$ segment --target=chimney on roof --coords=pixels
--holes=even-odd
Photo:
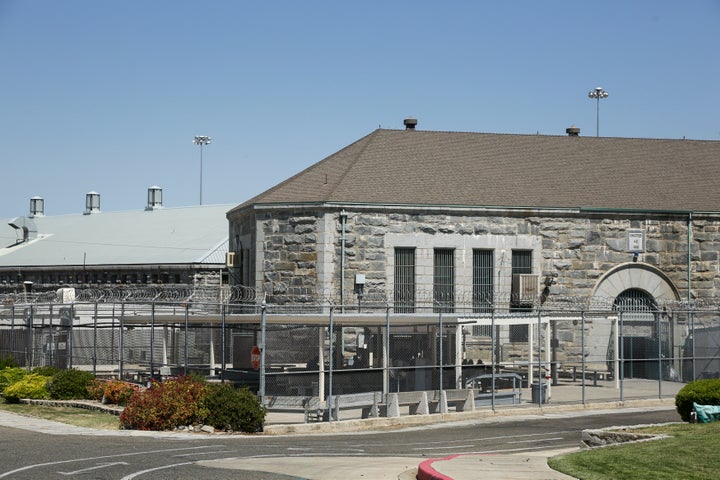
[[[39,217],[44,216],[44,198],[37,196],[35,196],[30,199],[30,217]]]
[[[575,137],[579,136],[580,132],[580,128],[573,126],[570,127],[566,129],[567,136]]]
[[[404,124],[406,128],[406,130],[415,130],[415,128],[417,124],[417,119],[411,117],[404,119]]]
[[[87,215],[98,213],[100,213],[100,194],[94,191],[86,193],[86,208],[84,214]]]
[[[148,188],[147,199],[147,205],[145,209],[146,211],[150,211],[162,208],[162,188],[155,185]]]

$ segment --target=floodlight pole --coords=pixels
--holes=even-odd
[[[204,136],[195,136],[193,142],[195,144],[200,146],[200,183],[199,200],[199,204],[202,205],[202,190],[203,178],[202,180],[203,174],[203,146],[211,144],[211,138],[208,136]]]
[[[599,111],[600,99],[607,98],[610,94],[601,87],[597,87],[588,93],[588,97],[592,99],[597,99],[596,116],[596,136],[599,137]]]

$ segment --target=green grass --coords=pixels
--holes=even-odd
[[[636,431],[646,433],[659,433],[673,436],[666,439],[594,449],[560,456],[549,459],[548,463],[552,468],[582,480],[622,480],[626,479],[641,480],[712,480],[720,478],[720,422],[705,424],[676,424],[658,427],[645,428]]]
[[[0,409],[9,412],[46,419],[77,426],[100,429],[119,430],[119,417],[111,414],[98,411],[94,411],[83,408],[47,406],[43,405],[11,404],[6,403],[0,400]]]

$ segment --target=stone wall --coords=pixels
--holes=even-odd
[[[513,249],[532,250],[532,269],[541,283],[549,276],[553,281],[544,307],[569,302],[578,310],[594,294],[599,282],[612,270],[624,265],[645,266],[659,272],[672,284],[673,300],[688,300],[688,264],[690,260],[692,298],[710,300],[720,296],[719,254],[720,248],[720,222],[711,218],[694,218],[689,236],[686,217],[679,215],[654,215],[644,219],[635,214],[566,213],[546,212],[540,215],[517,212],[478,214],[467,210],[405,212],[400,210],[347,208],[344,223],[339,210],[293,210],[259,214],[254,218],[256,285],[269,293],[268,302],[325,304],[329,300],[351,306],[356,300],[353,288],[356,274],[364,274],[366,299],[375,295],[391,303],[394,280],[394,248],[414,246],[416,253],[416,279],[418,311],[432,311],[433,253],[434,248],[452,248],[455,252],[456,306],[471,305],[473,248],[494,251],[495,282],[495,300],[499,313],[508,307],[512,279],[511,258]],[[558,348],[554,350],[559,362],[580,362],[581,325],[565,319],[557,324]],[[596,341],[586,344],[599,368],[604,365],[613,326],[589,319],[585,328],[586,339],[596,337]],[[468,336],[466,344],[468,358],[489,360],[488,338]],[[500,339],[503,359],[527,358],[527,343],[509,343],[506,328]],[[630,232],[642,232],[646,248],[636,254],[629,247]],[[231,222],[231,239],[234,230],[248,236],[253,229],[248,221],[243,227]],[[612,308],[613,298],[608,298],[607,308]]]
[[[510,253],[514,249],[533,250],[533,271],[542,279],[548,275],[555,279],[549,293],[556,298],[585,298],[591,295],[599,279],[614,267],[633,261],[633,252],[628,249],[628,234],[632,231],[644,232],[645,250],[638,253],[637,262],[652,266],[667,275],[683,298],[687,298],[688,241],[687,220],[681,216],[638,220],[629,216],[592,215],[520,216],[411,213],[348,210],[345,225],[345,293],[351,295],[355,274],[360,273],[366,276],[366,290],[392,291],[394,247],[416,247],[418,289],[432,289],[432,252],[434,248],[455,248],[456,288],[460,295],[471,290],[472,248],[495,249],[495,267],[499,272],[494,290],[500,297],[511,289]],[[259,214],[254,219],[231,222],[231,243],[233,237],[245,239],[244,244],[254,243],[253,258],[256,266],[255,287],[272,287],[274,292],[290,295],[292,291],[303,297],[312,294],[340,297],[342,244],[342,224],[339,211],[327,212],[308,210]],[[720,221],[694,220],[690,237],[691,289],[693,298],[712,299],[720,296]]]

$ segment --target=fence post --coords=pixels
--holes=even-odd
[[[692,308],[692,305],[689,305],[690,327],[690,335],[692,339],[691,345],[692,353],[691,365],[692,367],[692,381],[697,380],[696,372],[695,367],[696,369],[696,351],[695,349],[696,345],[696,341],[694,321],[694,316]]]
[[[443,331],[443,324],[442,309],[440,309],[439,314],[439,391],[441,398],[443,393]],[[447,413],[442,411],[439,413]]]
[[[185,303],[184,322],[185,320],[184,327],[184,368],[183,370],[185,375],[188,375],[188,336],[189,330],[188,332],[189,324],[189,301]],[[211,358],[210,362],[211,366],[213,362]]]
[[[75,313],[74,300],[70,307],[70,320],[68,329],[66,342],[67,342],[66,348],[68,360],[68,368],[71,369],[73,368],[73,336]]]
[[[154,379],[154,343],[155,321],[155,301],[153,301],[151,305],[151,320],[150,343],[150,380]]]
[[[265,373],[266,351],[266,334],[267,306],[264,300],[261,306],[261,349],[261,356],[259,380],[259,395],[261,404],[265,404]]]
[[[491,307],[491,398],[491,407],[492,411],[495,411],[495,382],[497,356],[496,347],[497,338],[496,340],[495,314],[495,307],[493,304]]]
[[[121,311],[119,325],[120,323],[119,340],[119,353],[118,357],[119,361],[119,379],[122,380],[124,376],[124,318],[125,304],[124,300],[121,304]]]
[[[657,310],[654,314],[656,319],[657,329],[657,342],[658,352],[657,356],[658,366],[658,398],[662,400],[662,388],[663,370],[662,359],[663,355],[662,350],[662,331],[661,316]]]
[[[28,312],[26,320],[27,326],[26,358],[26,367],[28,371],[31,371],[34,360],[33,358],[34,354],[34,337],[33,333],[34,315],[34,308],[31,304],[27,310]]]
[[[384,369],[385,381],[383,382],[383,386],[384,390],[383,394],[386,395],[391,391],[390,380],[391,377],[390,372],[390,359],[391,361],[390,352],[390,307],[386,305],[385,332],[385,345],[383,359],[384,365]]]
[[[53,309],[51,304],[49,307],[49,341],[48,345],[49,357],[49,362],[50,366],[54,366],[53,357],[54,346],[53,323]]]
[[[221,307],[221,364],[220,379],[221,383],[224,383],[224,374],[226,367],[225,355],[226,347],[225,343],[226,315],[226,306],[224,303]],[[262,345],[262,346],[264,350],[264,345]]]
[[[93,324],[93,357],[92,355],[93,363],[93,375],[96,376],[97,372],[97,332],[98,328],[97,324],[98,316],[98,302],[96,301],[94,305]]]
[[[585,312],[584,308],[581,312],[581,361],[582,373],[581,371],[582,379],[581,387],[582,397],[582,404],[584,405],[586,402],[586,387],[585,383],[586,377],[585,372],[586,368],[585,351]]]
[[[542,364],[543,366],[542,357],[542,323],[541,310],[539,307],[537,315],[537,351],[538,373],[538,405],[542,405],[544,402],[543,394],[544,388],[543,379]],[[527,328],[531,328],[530,324]]]
[[[620,310],[619,315],[619,321],[620,329],[619,327],[620,361],[620,402],[624,401],[624,370],[625,366],[624,347],[624,319],[623,312],[624,311]]]
[[[333,399],[333,380],[334,358],[334,306],[331,305],[329,315],[329,362],[328,385],[327,410],[329,413],[328,418],[331,423],[333,419],[332,411]]]

